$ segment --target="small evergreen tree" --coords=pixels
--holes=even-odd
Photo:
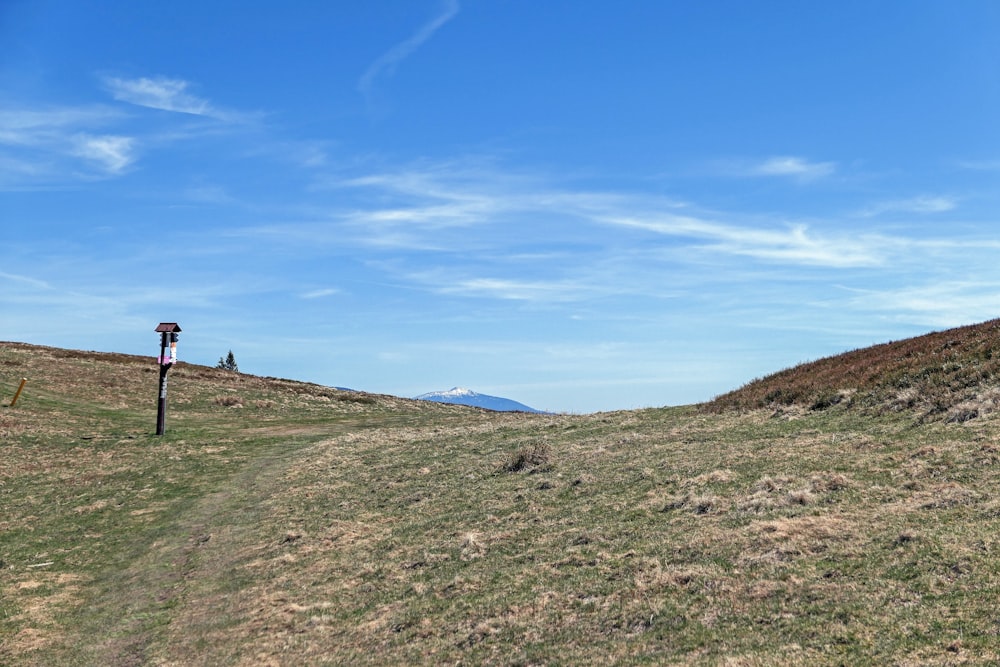
[[[238,374],[239,369],[232,350],[229,350],[228,355],[219,359],[216,368],[237,372]]]

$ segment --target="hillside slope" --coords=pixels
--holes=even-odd
[[[806,363],[751,382],[736,390],[717,397],[707,405],[708,410],[753,409],[794,405],[822,409],[841,403],[871,411],[915,410],[925,418],[963,421],[991,413],[1000,405],[1000,320],[991,320],[984,323],[941,331],[905,340],[886,343]]]
[[[707,413],[689,407],[572,416],[501,413],[340,390],[183,364],[172,371],[166,435],[154,437],[156,369],[153,359],[0,344],[0,665],[25,666],[444,664],[803,664],[997,664],[996,592],[1000,584],[1000,422],[988,416],[962,423],[920,422],[908,411],[867,415],[840,406],[775,420],[769,411]],[[15,409],[7,406],[21,376],[30,380]]]

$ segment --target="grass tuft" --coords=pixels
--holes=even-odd
[[[514,452],[506,456],[499,466],[500,471],[512,473],[525,471],[534,472],[545,472],[552,469],[551,458],[551,451],[548,445],[544,443],[532,443],[519,448]]]
[[[243,403],[241,398],[234,395],[228,396],[219,396],[214,399],[214,404],[225,407],[243,407]]]

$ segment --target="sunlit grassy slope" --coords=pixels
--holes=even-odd
[[[867,386],[837,378],[815,396],[716,405],[570,416],[509,414],[359,393],[181,364],[171,372],[166,436],[154,437],[157,375],[153,359],[0,343],[0,665],[581,664],[991,664],[1000,660],[1000,615],[997,611],[1000,558],[1000,425],[987,408],[954,420],[928,419],[990,392],[990,376],[984,373],[972,394],[932,413],[918,383],[894,387],[914,401],[859,401]],[[16,407],[6,407],[21,377],[29,381]],[[968,367],[986,357],[985,347],[977,356],[946,361]]]
[[[925,420],[963,421],[994,412],[1000,403],[1000,319],[979,324],[937,332],[914,338],[874,346],[800,365],[752,382],[741,388],[717,398],[706,407],[717,411],[774,407],[797,404],[816,409],[823,409],[842,402],[868,413],[914,410]]]

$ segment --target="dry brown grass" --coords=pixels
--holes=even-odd
[[[0,344],[0,364],[32,379],[22,407],[1,411],[7,431],[0,477],[0,665],[543,664],[994,664],[998,659],[994,591],[1000,587],[1000,502],[995,483],[1000,464],[1000,423],[988,415],[966,422],[926,424],[901,412],[863,418],[847,410],[706,414],[690,408],[575,416],[505,415],[182,366],[172,378],[166,437],[152,437],[156,377],[139,361]],[[218,404],[228,396],[239,397],[242,408]],[[0,394],[13,385],[0,377]]]
[[[803,364],[751,382],[741,388],[718,397],[706,406],[710,411],[759,409],[764,408],[777,409],[793,405],[820,410],[843,404],[876,411],[917,410],[926,418],[960,422],[992,414],[1000,403],[1000,319],[953,329],[853,351]]]

